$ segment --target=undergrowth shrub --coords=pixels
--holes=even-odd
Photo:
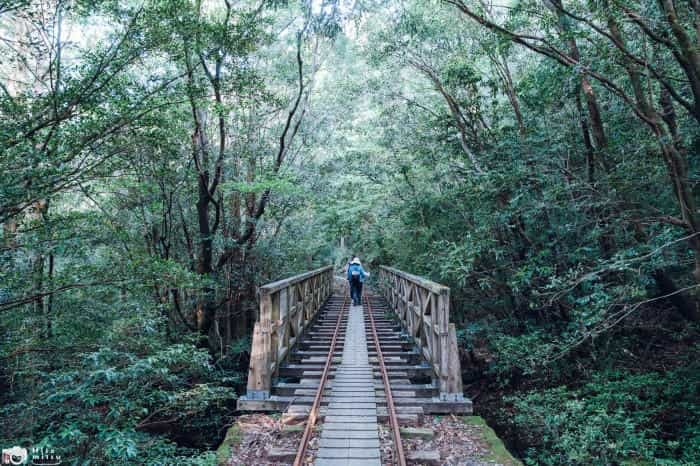
[[[213,453],[201,452],[202,448],[214,448],[218,437],[216,432],[226,424],[226,417],[234,411],[235,389],[222,383],[227,379],[212,364],[209,353],[190,344],[176,344],[155,349],[150,355],[105,348],[78,356],[72,366],[43,376],[30,368],[19,374],[21,379],[38,381],[30,396],[23,397],[0,408],[0,418],[14,421],[3,426],[0,436],[3,445],[50,446],[60,453],[67,464],[211,464]]]
[[[607,371],[594,374],[589,382],[578,388],[559,387],[532,391],[505,399],[515,408],[512,421],[521,432],[525,432],[529,447],[526,458],[527,464],[560,465],[641,463],[675,465],[700,464],[700,433],[697,426],[700,419],[700,366],[695,363],[665,373],[653,372],[638,374],[627,371]]]

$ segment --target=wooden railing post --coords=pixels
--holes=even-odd
[[[260,301],[260,308],[259,319],[254,326],[247,386],[247,397],[250,399],[261,400],[268,399],[270,395],[271,385],[271,376],[270,369],[272,361],[272,340],[271,335],[272,331],[271,316],[272,303],[270,294],[265,292],[261,288]]]
[[[441,389],[441,398],[446,401],[460,401],[464,400],[462,379],[461,372],[461,366],[457,341],[455,324],[449,323],[448,340],[449,342],[447,355],[448,359],[447,370],[448,375],[446,388],[444,392]]]
[[[449,354],[448,355],[449,345],[449,289],[443,289],[437,297],[438,302],[437,309],[437,330],[439,341],[439,352],[440,356],[438,362],[440,369],[439,377],[440,393],[442,398],[442,394],[447,392],[448,386]]]
[[[331,281],[333,272],[332,265],[262,286],[259,290],[260,306],[258,320],[254,326],[246,398],[250,400],[264,400],[269,398],[273,379],[276,375],[282,362],[332,292]]]

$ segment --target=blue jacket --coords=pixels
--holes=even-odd
[[[358,274],[360,275],[360,282],[364,282],[366,277],[366,273],[362,267],[361,265],[355,264],[350,264],[348,268],[347,274],[347,278],[349,282],[350,281],[353,275]]]

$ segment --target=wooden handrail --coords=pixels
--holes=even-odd
[[[429,280],[419,276],[408,273],[392,267],[386,266],[380,266],[380,270],[384,270],[398,276],[410,281],[434,293],[439,294],[445,292],[449,293],[449,288],[445,286]]]
[[[398,316],[409,335],[431,366],[439,386],[440,398],[447,401],[463,401],[461,370],[457,344],[455,325],[449,322],[450,300],[450,288],[421,277],[387,266],[380,266],[380,286],[390,307]]]
[[[273,378],[278,371],[281,363],[332,292],[333,286],[333,268],[331,265],[264,285],[259,288],[260,296],[260,307],[258,319],[254,327],[247,387],[247,400],[263,400],[269,398]]]
[[[324,267],[310,271],[302,273],[298,275],[283,279],[263,285],[258,289],[262,293],[273,293],[282,289],[305,280],[311,277],[332,269],[333,266],[329,265]]]

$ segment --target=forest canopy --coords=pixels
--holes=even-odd
[[[244,390],[259,285],[331,263],[340,269],[350,254],[359,254],[368,269],[388,264],[450,286],[466,395],[525,464],[700,464],[700,372],[698,353],[700,306],[700,4],[697,0],[299,0],[11,0],[0,2],[0,419],[0,445],[53,445],[72,464],[217,464],[214,451],[236,415],[235,400]]]

